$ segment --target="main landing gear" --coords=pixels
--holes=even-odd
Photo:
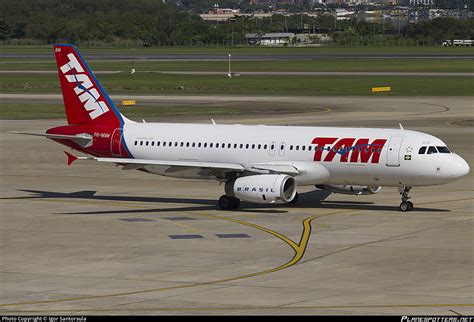
[[[399,193],[400,191],[402,201],[400,205],[400,210],[403,212],[410,211],[412,210],[414,206],[412,202],[408,201],[410,198],[408,195],[408,194],[411,189],[411,187],[404,186],[399,188]]]
[[[218,205],[221,210],[225,210],[234,209],[238,208],[240,204],[240,199],[233,197],[225,195],[223,195],[219,198]]]

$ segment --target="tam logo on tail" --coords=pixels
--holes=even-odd
[[[100,100],[99,101],[100,95],[96,88],[95,89],[88,75],[84,73],[84,70],[74,54],[71,53],[66,56],[70,61],[60,67],[61,72],[63,73],[69,83],[74,83],[78,86],[74,87],[74,91],[85,108],[89,113],[92,120],[109,111],[109,109],[104,101]]]
[[[82,134],[92,138],[86,147],[74,143],[71,147],[98,156],[110,156],[131,157],[125,141],[123,132],[124,124],[131,122],[121,114],[80,53],[73,44],[55,44],[54,50],[67,120],[69,126],[52,129],[57,134],[77,135]]]

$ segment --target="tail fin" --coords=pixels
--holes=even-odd
[[[123,117],[90,69],[74,45],[63,44],[54,46],[54,50],[56,59],[63,97],[68,122],[70,125],[89,124],[102,125],[110,125],[119,128],[127,119]]]

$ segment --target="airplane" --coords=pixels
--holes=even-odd
[[[263,204],[284,204],[298,202],[297,186],[310,186],[330,192],[357,195],[378,194],[382,186],[397,187],[401,196],[400,210],[404,212],[414,209],[408,193],[414,187],[445,184],[466,176],[470,170],[468,163],[458,155],[450,150],[442,140],[429,134],[403,129],[362,128],[238,125],[202,124],[160,123],[143,123],[131,121],[121,114],[73,44],[57,44],[54,49],[68,124],[48,129],[45,133],[13,132],[45,137],[87,155],[79,157],[65,151],[68,165],[79,159],[119,165],[125,170],[138,170],[153,174],[178,178],[215,180],[224,184],[224,194],[218,199],[218,207],[224,210],[237,209],[242,201]]]

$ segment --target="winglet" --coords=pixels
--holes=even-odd
[[[68,159],[67,160],[67,165],[71,165],[74,161],[78,159],[77,157],[66,151],[63,152],[66,154],[66,155]]]
[[[399,123],[399,127],[401,130],[405,130],[404,129],[401,123]]]

